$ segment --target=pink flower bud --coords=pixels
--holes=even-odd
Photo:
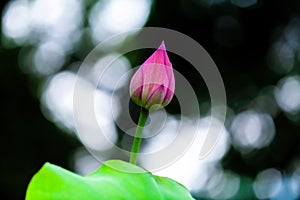
[[[133,76],[130,83],[130,94],[133,101],[140,106],[146,108],[148,111],[152,105],[165,107],[168,103],[169,104],[174,94],[175,86],[175,82],[172,65],[168,57],[166,49],[163,41],[158,49],[142,64]]]

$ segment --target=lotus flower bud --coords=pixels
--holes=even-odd
[[[145,108],[148,110],[155,105],[154,109],[158,109],[160,107],[164,107],[169,104],[174,94],[175,86],[175,82],[172,65],[168,57],[164,42],[162,42],[158,49],[142,64],[133,76],[130,83],[130,94],[133,101],[140,106]]]

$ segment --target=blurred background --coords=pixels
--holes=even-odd
[[[204,160],[197,160],[192,156],[198,153],[199,146],[194,146],[172,166],[160,171],[158,175],[168,176],[186,185],[196,199],[299,199],[300,189],[300,2],[296,0],[166,0],[162,1],[154,0],[13,0],[1,1],[0,88],[1,157],[0,166],[0,187],[1,199],[23,199],[30,179],[45,162],[50,162],[83,175],[89,173],[101,165],[90,155],[77,138],[73,116],[72,99],[76,73],[81,63],[90,51],[100,42],[111,35],[136,28],[147,26],[164,27],[179,31],[193,38],[205,48],[217,65],[223,78],[226,89],[228,104],[228,111],[225,125],[214,119],[216,126],[224,126],[224,132],[211,154]],[[109,104],[113,85],[132,67],[140,65],[154,50],[140,50],[119,57],[111,66],[101,86],[97,88],[96,97],[97,122],[107,128],[111,142],[125,149],[130,149],[132,138],[124,134],[115,123],[110,109],[105,106]],[[210,111],[210,101],[208,91],[202,78],[191,72],[191,66],[178,56],[169,53],[174,68],[183,74],[196,91],[201,111],[199,136],[204,136],[208,126],[208,118]],[[166,108],[169,115],[166,125],[156,137],[144,143],[142,151],[163,148],[166,142],[172,139],[179,121],[177,116],[180,112],[175,100]],[[111,55],[107,55],[91,67],[89,75],[80,80],[91,87],[97,83],[97,77],[93,77],[93,71],[105,64]],[[105,144],[88,134],[86,140],[90,148],[108,152],[112,144]],[[122,106],[128,106],[128,102],[121,102],[121,95],[116,97],[117,116],[122,117]],[[132,118],[136,120],[137,108],[130,103]],[[129,86],[125,85],[116,89],[127,92]],[[88,132],[93,132],[93,128],[87,125]],[[125,41],[119,41],[119,45],[124,45]],[[146,168],[148,163],[142,163]]]

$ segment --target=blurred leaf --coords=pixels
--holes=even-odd
[[[169,178],[154,176],[149,172],[139,167],[123,161],[115,160],[111,160],[106,162],[96,171],[84,177],[78,175],[57,166],[47,163],[44,165],[38,173],[34,175],[27,189],[26,200],[37,200],[41,199],[45,200],[49,199],[53,200],[72,199],[72,200],[76,199],[80,200],[85,199],[93,200],[106,199],[169,199],[193,199],[187,189],[182,185]]]

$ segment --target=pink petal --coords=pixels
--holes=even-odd
[[[153,92],[148,98],[146,102],[146,107],[147,105],[148,109],[152,106],[156,104],[162,105],[162,103],[164,99],[165,95],[164,90],[164,86],[162,85],[157,86],[156,88]]]
[[[130,84],[130,95],[133,95],[134,92],[135,96],[136,97],[140,97],[142,96],[143,82],[143,74],[141,68],[139,68],[135,73],[132,78]]]

